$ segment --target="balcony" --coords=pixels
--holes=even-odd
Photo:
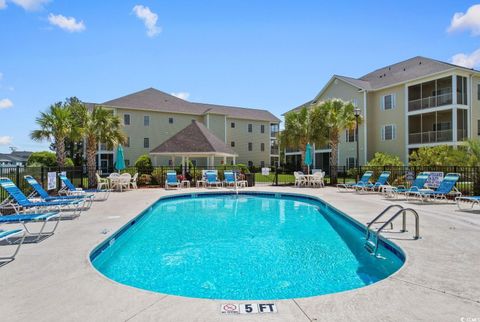
[[[423,144],[443,142],[451,142],[453,139],[453,130],[444,130],[442,131],[430,131],[417,133],[413,133],[409,134],[409,144]],[[460,141],[467,139],[467,129],[458,129],[457,132],[457,140]]]
[[[447,93],[445,94],[437,95],[413,100],[409,100],[408,105],[408,110],[409,112],[424,109],[448,105],[452,104],[452,93]]]
[[[279,146],[277,145],[272,145],[270,150],[270,154],[273,155],[279,155]]]

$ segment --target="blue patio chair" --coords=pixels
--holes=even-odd
[[[68,217],[75,217],[79,216],[84,207],[85,201],[84,199],[76,200],[72,200],[52,201],[48,202],[44,201],[36,202],[30,201],[16,185],[8,178],[0,178],[0,186],[7,191],[10,197],[6,199],[0,204],[0,208],[13,209],[18,214],[25,211],[37,210],[41,212],[53,210],[59,211],[64,210],[70,210],[74,212]]]
[[[223,183],[220,181],[218,181],[218,177],[216,172],[212,171],[208,171],[210,172],[206,172],[206,185],[212,187],[210,186],[215,186],[217,187]]]
[[[475,205],[476,206],[480,205],[480,196],[459,196],[455,198],[456,204],[460,211],[472,211]],[[468,208],[464,208],[462,205],[462,203],[468,204],[469,206]]]
[[[105,189],[101,190],[97,189],[89,189],[85,190],[81,188],[76,188],[66,175],[59,173],[58,176],[62,182],[63,186],[58,192],[59,194],[69,196],[82,196],[86,197],[86,195],[93,194],[93,200],[100,201],[107,200],[109,195],[111,191],[110,189]]]
[[[373,173],[373,171],[366,171],[362,176],[358,182],[354,183],[347,183],[337,184],[337,188],[339,192],[340,191],[342,190],[339,188],[349,189],[353,189],[357,186],[362,185],[362,186],[368,184],[371,177],[372,177]]]
[[[430,172],[420,172],[416,177],[411,186],[408,188],[404,186],[391,187],[391,193],[390,195],[398,199],[398,195],[401,194],[405,195],[411,192],[420,191],[420,189],[423,189],[427,181],[430,174]]]
[[[26,232],[22,229],[20,229],[4,230],[0,229],[0,242],[4,242],[5,241],[9,244],[14,244],[14,242],[10,240],[15,238],[17,246],[12,255],[6,256],[2,256],[0,257],[0,261],[2,264],[13,261],[18,253],[20,248],[24,241],[26,236]],[[18,238],[20,238],[19,242]]]
[[[13,223],[22,224],[27,236],[32,236],[37,238],[33,241],[36,242],[41,239],[40,238],[53,235],[58,225],[60,218],[60,212],[48,212],[43,214],[24,214],[8,215],[0,216],[0,224],[11,224]],[[38,232],[32,232],[26,225],[31,223],[42,223],[42,226]],[[46,224],[51,221],[55,221],[54,227],[48,231],[45,231]]]
[[[47,191],[43,189],[43,188],[34,177],[30,175],[23,176],[27,183],[35,190],[27,198],[32,198],[39,197],[43,200],[49,202],[47,201],[75,200],[86,199],[87,203],[85,205],[86,210],[91,207],[94,198],[94,194],[69,195],[65,196],[50,196]]]
[[[177,173],[175,172],[167,172],[166,177],[165,185],[165,189],[169,189],[170,187],[177,188],[181,187],[181,183],[180,182],[177,178]]]
[[[353,187],[357,192],[364,191],[377,191],[379,190],[381,186],[388,185],[388,179],[390,175],[390,171],[383,171],[380,175],[376,182],[374,184],[370,183],[360,183],[356,185]]]
[[[235,176],[236,175],[232,172],[234,171],[225,171],[224,174],[224,180],[223,182],[225,186],[231,186],[235,187],[236,183],[237,184]]]
[[[458,191],[455,186],[461,175],[457,173],[448,173],[444,178],[436,190],[430,189],[421,189],[418,191],[414,191],[407,193],[406,192],[407,200],[409,196],[419,198],[422,202],[429,199],[438,200],[448,200],[447,197],[449,195],[453,195],[457,197],[461,197],[461,192]]]

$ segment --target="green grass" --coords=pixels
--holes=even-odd
[[[255,182],[258,183],[273,183],[275,180],[275,174],[271,173],[267,176],[263,175],[260,173],[256,173],[255,176]],[[292,185],[295,181],[294,176],[289,174],[279,174],[278,177],[278,182],[279,184],[292,183]]]

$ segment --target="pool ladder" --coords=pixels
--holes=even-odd
[[[406,214],[411,212],[414,216],[415,220],[415,232],[414,239],[420,239],[419,230],[419,215],[414,209],[410,208],[405,208],[399,204],[395,204],[389,206],[386,208],[370,222],[368,223],[367,228],[365,240],[365,247],[372,255],[377,255],[378,245],[378,240],[381,232],[389,225],[392,230],[393,228],[393,221],[400,215],[402,215],[402,227],[401,232],[406,232]],[[378,220],[385,215],[390,212],[391,209],[398,209],[387,221],[382,222]],[[371,226],[376,223],[384,224],[375,231],[371,230]]]

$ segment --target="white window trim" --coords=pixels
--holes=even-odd
[[[345,131],[345,142],[348,143],[354,143],[356,142],[358,138],[357,137],[356,129],[351,129],[353,130],[347,129]],[[349,141],[348,138],[351,130],[352,131],[353,131],[354,136],[354,140],[353,141]]]
[[[391,141],[396,140],[397,136],[397,129],[396,124],[386,124],[381,127],[381,140],[384,141]],[[385,137],[385,128],[388,126],[392,126],[392,139],[390,140],[386,140]]]
[[[381,101],[380,103],[382,111],[392,110],[396,108],[396,93],[388,93],[390,94],[382,95],[381,97]],[[392,107],[389,109],[385,109],[385,99],[387,96],[391,96],[392,98]]]
[[[123,122],[124,126],[129,125],[131,125],[131,115],[129,113],[125,113],[123,117]],[[125,116],[128,116],[129,122],[127,125],[125,122]]]

